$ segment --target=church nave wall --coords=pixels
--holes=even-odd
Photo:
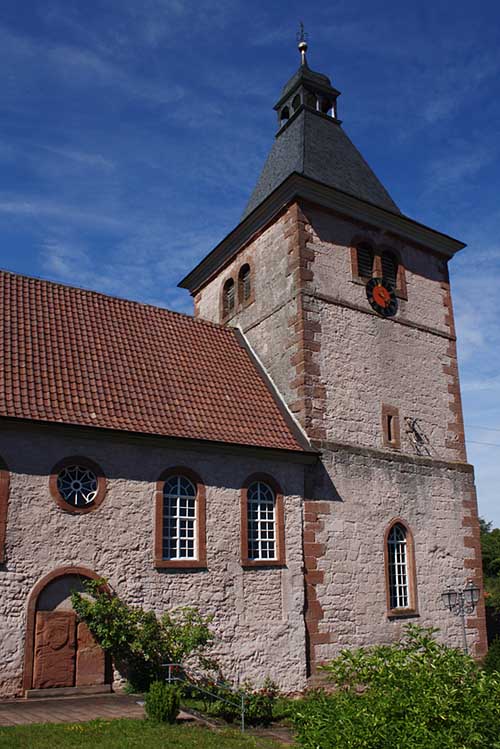
[[[250,454],[171,448],[166,441],[142,440],[54,427],[3,429],[0,450],[10,468],[10,489],[6,543],[6,562],[0,569],[0,651],[1,695],[19,693],[22,675],[27,602],[30,592],[40,579],[58,568],[78,565],[108,579],[113,589],[128,602],[161,612],[178,606],[197,605],[204,613],[213,614],[218,639],[214,651],[228,677],[262,681],[267,674],[290,691],[305,683],[305,656],[303,611],[302,526],[303,467],[288,461],[263,458]],[[156,569],[154,562],[155,508],[156,482],[163,471],[173,466],[184,466],[196,472],[204,481],[206,493],[206,541],[207,563],[204,569]],[[286,565],[243,570],[241,563],[240,536],[240,490],[247,477],[255,473],[271,475],[283,490]],[[67,512],[57,505],[49,490],[50,469],[62,458],[75,455],[87,456],[100,465],[107,480],[107,493],[96,511],[78,515]]]

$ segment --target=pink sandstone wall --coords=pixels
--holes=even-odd
[[[290,374],[290,361],[296,350],[296,345],[290,337],[290,319],[297,315],[300,302],[296,294],[296,280],[292,263],[296,251],[294,214],[292,210],[287,210],[279,216],[273,224],[262,231],[236,257],[195,296],[196,315],[217,322],[221,322],[221,298],[222,288],[227,278],[232,277],[236,283],[239,270],[243,264],[249,263],[252,270],[252,285],[255,292],[254,301],[247,306],[238,305],[233,316],[228,320],[227,324],[240,327],[264,363],[268,373],[284,398],[289,402],[294,398]]]
[[[406,621],[440,628],[439,639],[453,646],[462,647],[461,620],[444,608],[440,596],[448,585],[462,587],[470,576],[475,577],[477,546],[473,549],[473,531],[467,522],[473,512],[474,482],[470,467],[457,464],[438,463],[424,458],[409,459],[364,448],[356,449],[327,448],[323,452],[323,470],[310,469],[305,508],[304,546],[308,608],[306,617],[311,645],[310,661],[313,674],[318,663],[334,656],[342,648],[388,642],[398,637]],[[415,546],[417,614],[410,617],[389,618],[387,609],[384,552],[384,535],[390,521],[401,517],[411,529]],[[469,622],[468,643],[473,653],[483,655],[485,645],[482,624],[471,618]]]
[[[306,570],[306,614],[311,668],[343,647],[389,641],[397,636],[406,619],[390,619],[387,614],[383,535],[391,519],[401,516],[410,526],[415,539],[418,612],[412,621],[441,628],[441,638],[451,645],[461,646],[460,621],[443,608],[439,594],[450,584],[462,586],[469,577],[481,584],[481,564],[474,482],[471,467],[466,465],[453,317],[445,259],[421,247],[322,209],[296,203],[243,249],[234,261],[198,294],[197,314],[219,320],[219,301],[223,280],[248,261],[254,269],[255,301],[228,321],[241,326],[292,410],[322,453],[322,465],[310,469],[305,505],[304,546]],[[364,285],[352,279],[351,246],[360,237],[371,241],[375,247],[396,250],[404,263],[408,299],[399,299],[399,312],[393,320],[380,319],[368,305]],[[383,445],[382,403],[399,409],[401,436],[399,450]],[[469,622],[469,643],[478,657],[486,650],[483,606]],[[416,419],[425,444],[417,450],[405,418]]]
[[[218,638],[214,653],[221,661],[224,672],[231,678],[249,679],[258,684],[268,675],[285,689],[294,690],[305,685],[302,521],[303,467],[284,461],[259,458],[251,455],[220,454],[169,448],[167,442],[133,440],[54,427],[18,427],[1,430],[0,452],[9,467],[11,480],[6,541],[6,561],[0,570],[0,696],[19,693],[22,675],[27,601],[31,590],[40,579],[57,568],[69,565],[85,567],[107,578],[117,593],[129,602],[161,612],[178,606],[198,605],[204,613],[213,614]],[[165,468],[183,465],[196,471],[206,483],[208,569],[204,571],[157,571],[153,565],[155,483]],[[272,475],[284,490],[286,562],[285,568],[243,570],[240,563],[240,487],[248,475],[261,471]],[[85,515],[72,515],[60,509],[49,493],[49,477],[52,467],[63,457],[77,454],[89,457],[100,465],[109,481],[106,498],[96,511]]]
[[[448,312],[447,273],[444,261],[423,248],[412,247],[402,241],[374,231],[362,231],[350,222],[309,207],[304,211],[308,221],[306,250],[315,254],[311,263],[312,277],[307,290],[311,296],[307,300],[319,322],[319,330],[314,337],[319,349],[313,358],[319,369],[318,383],[326,389],[322,405],[318,404],[318,426],[324,427],[326,439],[370,447],[383,447],[381,420],[382,403],[399,408],[401,427],[401,451],[416,454],[415,444],[406,419],[418,419],[418,427],[425,439],[424,453],[441,460],[464,460],[463,425],[456,403],[457,375],[448,368],[456,363],[453,322]],[[400,254],[405,270],[408,300],[399,299],[399,310],[395,318],[385,319],[373,314],[368,304],[364,285],[353,282],[351,270],[351,245],[355,236],[371,239],[375,246],[393,248]]]

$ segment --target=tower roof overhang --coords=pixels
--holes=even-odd
[[[293,172],[250,213],[188,274],[179,282],[179,287],[188,289],[192,295],[205,285],[220,269],[234,258],[243,246],[267,225],[288,205],[297,200],[302,200],[391,233],[405,240],[419,245],[448,259],[452,258],[454,254],[465,247],[465,243],[416,221],[400,213],[393,212],[338,189]]]

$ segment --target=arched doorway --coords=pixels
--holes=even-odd
[[[97,575],[88,569],[80,567],[65,567],[54,571],[39,581],[32,591],[28,603],[23,687],[25,691],[33,689],[75,688],[92,687],[106,689],[110,671],[105,654],[95,641],[84,623],[77,621],[76,615],[72,608],[70,598],[72,590],[83,591],[85,579],[97,579]]]

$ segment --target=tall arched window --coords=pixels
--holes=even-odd
[[[222,314],[224,319],[231,315],[234,311],[235,307],[235,286],[234,281],[231,277],[225,281],[223,288],[222,299]]]
[[[397,259],[393,253],[384,250],[381,257],[382,271],[383,278],[387,281],[396,289],[398,276],[398,263]]]
[[[239,292],[239,300],[240,304],[245,304],[249,302],[251,298],[251,294],[252,290],[251,285],[251,270],[249,264],[245,263],[240,269],[238,278]]]
[[[201,567],[206,565],[205,522],[205,495],[204,486],[199,478],[192,472],[184,468],[175,468],[167,471],[157,485],[156,510],[155,558],[157,567]]]
[[[242,490],[241,534],[242,550],[242,562],[244,566],[263,566],[284,564],[284,527],[283,500],[281,492],[271,477],[263,476],[254,476],[248,480]]]
[[[387,601],[389,614],[412,613],[416,611],[416,585],[413,540],[411,533],[406,525],[401,521],[394,521],[387,531],[385,548],[387,581]]]
[[[374,254],[372,249],[367,243],[363,243],[357,246],[357,276],[364,278],[372,278]]]

